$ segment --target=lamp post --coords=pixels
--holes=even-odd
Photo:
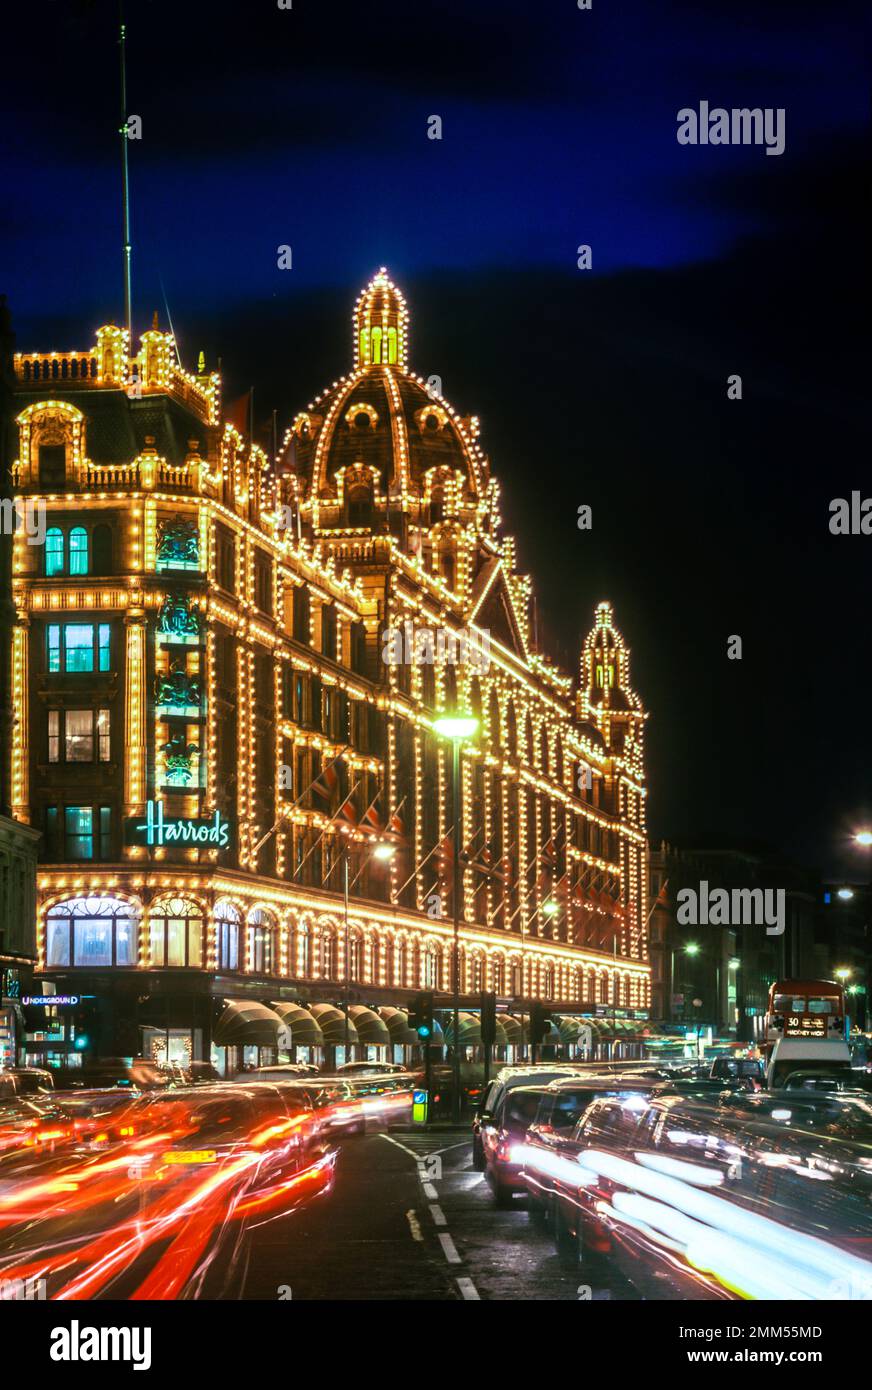
[[[462,1115],[459,1031],[459,951],[461,900],[463,881],[461,861],[462,845],[461,820],[460,755],[461,743],[475,734],[479,727],[479,721],[474,716],[444,715],[433,722],[435,733],[452,740],[453,859],[453,906],[454,924],[452,962],[452,1006],[453,1080],[452,1119],[455,1124],[460,1125]]]

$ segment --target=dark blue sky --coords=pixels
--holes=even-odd
[[[381,263],[389,266],[411,303],[413,369],[439,375],[458,409],[478,412],[524,567],[533,573],[549,641],[572,666],[596,601],[609,596],[633,649],[636,684],[650,710],[651,831],[654,835],[768,840],[813,863],[854,869],[845,846],[849,829],[872,812],[871,648],[866,617],[872,539],[828,536],[828,502],[869,480],[869,88],[860,5],[594,2],[588,13],[571,1],[332,4],[329,0],[202,5],[129,2],[129,111],[143,117],[143,142],[131,144],[135,327],[147,328],[164,284],[184,359],[221,357],[229,393],[253,383],[264,420],[275,406],[281,424],[350,365],[350,309],[359,288]],[[7,291],[21,348],[88,347],[96,326],[122,313],[114,5],[72,0],[5,18],[7,44],[0,98],[7,132],[0,226],[0,290]],[[675,113],[698,103],[786,108],[786,151],[677,144]],[[581,502],[594,505],[594,531],[582,538],[574,522]],[[745,400],[727,404],[726,377],[741,371]],[[744,661],[726,662],[726,637],[744,635]],[[576,270],[575,247],[592,244],[594,271]],[[276,246],[293,246],[294,270],[276,269]],[[427,116],[443,118],[442,142],[426,139]]]

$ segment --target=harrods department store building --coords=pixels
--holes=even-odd
[[[350,1042],[391,1058],[411,1040],[403,1007],[424,987],[451,1003],[453,745],[432,728],[441,713],[471,712],[480,727],[460,748],[462,871],[460,992],[494,991],[507,1006],[506,1043],[520,1042],[522,1013],[536,997],[559,1005],[565,1042],[590,1018],[630,1033],[647,1017],[650,987],[646,930],[644,712],[630,682],[629,654],[606,602],[597,607],[574,680],[534,646],[531,579],[517,571],[514,539],[500,535],[499,488],[479,444],[477,419],[461,416],[408,366],[408,316],[401,293],[380,271],[354,306],[352,368],[295,418],[274,461],[223,416],[219,376],[182,370],[171,335],[153,327],[133,351],[122,328],[102,327],[88,351],[17,354],[14,480],[25,504],[46,504],[44,544],[16,534],[12,814],[41,832],[36,980],[79,1002],[28,1028],[28,1057],[131,1054],[242,1061],[245,1047],[275,1047],[277,1021],[291,1024],[292,1051],[344,1044],[347,1001]]]

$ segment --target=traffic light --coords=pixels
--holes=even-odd
[[[480,1022],[481,1038],[483,1045],[494,1045],[496,1038],[496,993],[483,992],[480,996]]]
[[[548,1009],[543,1003],[533,1002],[530,1009],[530,1042],[534,1045],[542,1043],[552,1027],[551,1015]]]
[[[423,1043],[427,1043],[432,1037],[434,1032],[433,1009],[434,997],[433,992],[420,992],[410,1006],[408,1018],[409,1026],[418,1036]]]

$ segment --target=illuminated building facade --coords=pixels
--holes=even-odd
[[[451,747],[432,730],[438,714],[463,708],[478,717],[480,731],[462,747],[462,994],[490,989],[506,1000],[553,999],[569,1014],[632,1018],[650,1003],[646,939],[644,713],[630,683],[629,653],[604,603],[581,650],[579,686],[533,648],[530,579],[516,571],[514,540],[500,536],[499,487],[477,442],[478,420],[459,417],[437,391],[408,370],[408,316],[400,293],[380,271],[354,306],[354,368],[296,417],[274,462],[223,417],[218,375],[183,371],[171,335],[152,327],[133,354],[123,329],[102,327],[90,351],[16,355],[17,490],[47,508],[45,545],[15,544],[13,812],[45,836],[39,880],[38,971],[65,992],[93,996],[99,1007],[87,1045],[109,1056],[145,1051],[208,1058],[210,1043],[275,1043],[275,1016],[289,1018],[295,1043],[345,1041],[340,995],[351,1003],[350,1041],[373,1046],[411,1042],[399,1009],[418,988],[451,991]],[[240,1017],[215,1024],[226,998],[247,1006],[252,1020]],[[346,920],[342,885],[347,852],[350,909]],[[377,840],[391,844],[390,861],[373,855]]]

